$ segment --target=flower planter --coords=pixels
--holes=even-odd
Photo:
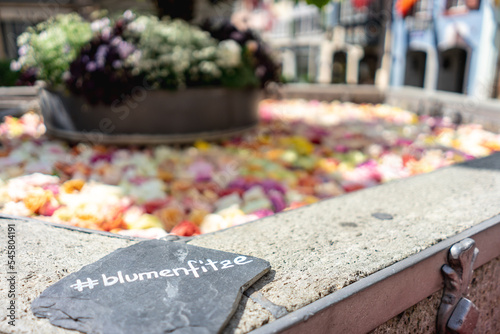
[[[48,133],[53,136],[70,141],[87,141],[106,144],[149,144],[190,142],[199,139],[215,139],[241,133],[257,125],[257,105],[260,93],[257,89],[192,88],[176,91],[147,90],[141,87],[128,96],[122,95],[123,99],[116,100],[110,105],[91,105],[83,98],[63,92],[41,89],[39,93],[41,110]]]
[[[48,134],[74,142],[87,141],[106,144],[148,144],[188,142],[198,139],[214,139],[240,133],[257,124],[257,105],[259,89],[242,87],[264,87],[269,82],[279,80],[278,69],[269,51],[251,31],[240,31],[229,23],[212,27],[207,31],[181,20],[162,19],[149,15],[138,15],[126,10],[121,16],[103,17],[89,23],[76,13],[61,15],[41,23],[21,35],[19,39],[19,59],[15,63],[23,72],[24,80],[31,83],[39,80],[48,84],[40,92],[40,104]]]

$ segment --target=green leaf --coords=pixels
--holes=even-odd
[[[315,5],[319,8],[321,8],[328,4],[331,1],[329,0],[306,0],[307,3],[313,5]]]
[[[11,60],[7,59],[0,59],[0,87],[5,86],[14,86],[16,82],[19,77],[19,72],[14,72],[10,70],[10,64]]]

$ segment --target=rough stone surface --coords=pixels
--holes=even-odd
[[[58,334],[75,332],[56,327],[50,324],[48,320],[35,317],[31,310],[31,303],[49,286],[55,283],[70,273],[78,271],[82,267],[98,260],[104,256],[119,248],[128,246],[138,242],[137,241],[120,238],[112,238],[99,235],[82,233],[53,227],[32,221],[17,220],[15,221],[0,219],[0,236],[1,244],[5,246],[7,224],[16,223],[16,246],[17,250],[16,263],[17,267],[16,302],[18,319],[14,328],[8,324],[4,312],[0,313],[0,333],[51,333]],[[5,309],[8,302],[4,269],[0,276],[0,308]],[[6,259],[5,250],[2,245],[0,252],[0,259]]]
[[[149,240],[118,250],[64,278],[44,291],[32,304],[32,312],[39,317],[48,318],[53,325],[89,333],[181,333],[218,333],[237,307],[243,291],[269,270],[269,262],[260,259],[183,244],[158,240]]]
[[[476,334],[495,334],[500,332],[500,298],[500,257],[499,257],[475,270],[468,297],[478,308],[480,312],[479,320],[474,332]],[[436,333],[436,322],[437,312],[443,292],[439,291],[403,312],[371,332],[371,334],[396,333],[427,333],[431,334]]]
[[[288,311],[293,311],[358,280],[498,214],[500,210],[500,153],[487,158],[446,168],[427,174],[391,183],[328,200],[306,207],[262,219],[258,221],[194,239],[189,244],[262,258],[270,262],[272,270],[252,286],[273,303],[285,306]],[[66,232],[64,237],[60,236],[61,231],[41,225],[33,230],[34,224],[20,223],[18,234],[20,256],[19,321],[14,330],[0,317],[0,331],[20,333],[28,332],[53,333],[53,328],[46,319],[35,319],[28,304],[53,282],[108,254],[112,250],[133,242]],[[245,333],[274,320],[270,312],[244,297],[224,333]],[[379,220],[371,215],[375,213],[386,213],[393,216],[393,220]],[[0,239],[5,233],[6,222],[0,222]],[[0,295],[5,296],[5,285],[0,284]],[[5,304],[0,299],[0,309]]]
[[[284,306],[291,312],[356,281],[496,215],[500,213],[500,153],[490,157],[465,164],[452,166],[431,173],[393,182],[387,184],[328,200],[290,212],[286,212],[251,223],[195,239],[190,243],[202,246],[217,245],[218,249],[250,254],[271,261],[272,271],[263,277],[254,287],[273,303]],[[276,319],[271,316],[267,318],[257,318],[246,309],[242,313],[236,312],[240,320],[233,332],[244,333],[246,328],[259,327]],[[371,215],[378,212],[393,215],[393,220],[379,220]]]

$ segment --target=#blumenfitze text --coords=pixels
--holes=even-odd
[[[152,279],[157,279],[161,277],[191,276],[198,278],[204,274],[226,269],[247,264],[253,261],[244,256],[238,256],[232,260],[214,261],[210,259],[203,260],[188,260],[186,263],[188,268],[182,267],[170,269],[165,269],[158,271],[153,270],[139,273],[124,274],[122,271],[118,271],[115,276],[101,274],[102,282],[98,279],[87,278],[85,281],[78,279],[75,284],[71,285],[70,287],[81,292],[86,288],[93,290],[92,289],[101,283],[105,287],[113,286],[118,283],[123,284]]]

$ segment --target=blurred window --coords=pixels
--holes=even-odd
[[[341,2],[340,15],[340,23],[343,25],[355,25],[365,23],[368,19],[369,8],[367,6],[359,8],[354,7],[350,0],[345,0]]]
[[[275,21],[274,20],[271,33],[275,38],[284,37],[289,37],[292,35],[292,31],[291,20],[287,19],[279,19]]]
[[[408,50],[406,54],[406,61],[405,78],[404,85],[411,86],[419,87],[424,88],[427,54],[427,53],[423,51],[415,50]]]
[[[293,17],[293,27],[294,35],[309,35],[317,33],[321,31],[320,20],[320,14],[319,10],[315,7],[307,6],[298,4],[294,9]]]
[[[320,18],[315,15],[308,15],[306,16],[305,16],[294,19],[294,30],[296,35],[300,35],[311,34],[319,31],[319,19]]]
[[[407,15],[406,20],[407,25],[410,30],[416,31],[420,30],[421,31],[430,28],[432,21],[433,0],[418,0],[411,9]]]
[[[481,0],[447,0],[446,2],[446,6],[447,14],[456,14],[454,13],[460,14],[466,12],[470,10],[477,10],[480,8]]]
[[[433,5],[433,1],[431,0],[418,0],[414,5],[408,15],[417,18],[425,19],[430,18],[432,11]],[[457,1],[461,1],[459,0],[454,0]]]
[[[373,85],[375,81],[375,74],[378,67],[379,60],[378,51],[376,47],[364,47],[364,57],[360,60],[359,65],[358,80],[358,84],[366,84]]]
[[[439,52],[439,67],[437,89],[451,92],[462,93],[466,93],[466,82],[465,82],[468,54],[467,50],[460,48],[453,48]]]
[[[305,46],[303,47],[297,47],[296,50],[296,64],[297,68],[296,70],[297,78],[299,82],[309,82],[309,47]]]
[[[347,55],[345,51],[339,51],[334,54],[333,58],[332,71],[332,83],[337,84],[344,84],[346,83],[346,79]]]
[[[446,4],[446,8],[448,9],[457,8],[464,8],[466,7],[465,0],[447,0]]]

